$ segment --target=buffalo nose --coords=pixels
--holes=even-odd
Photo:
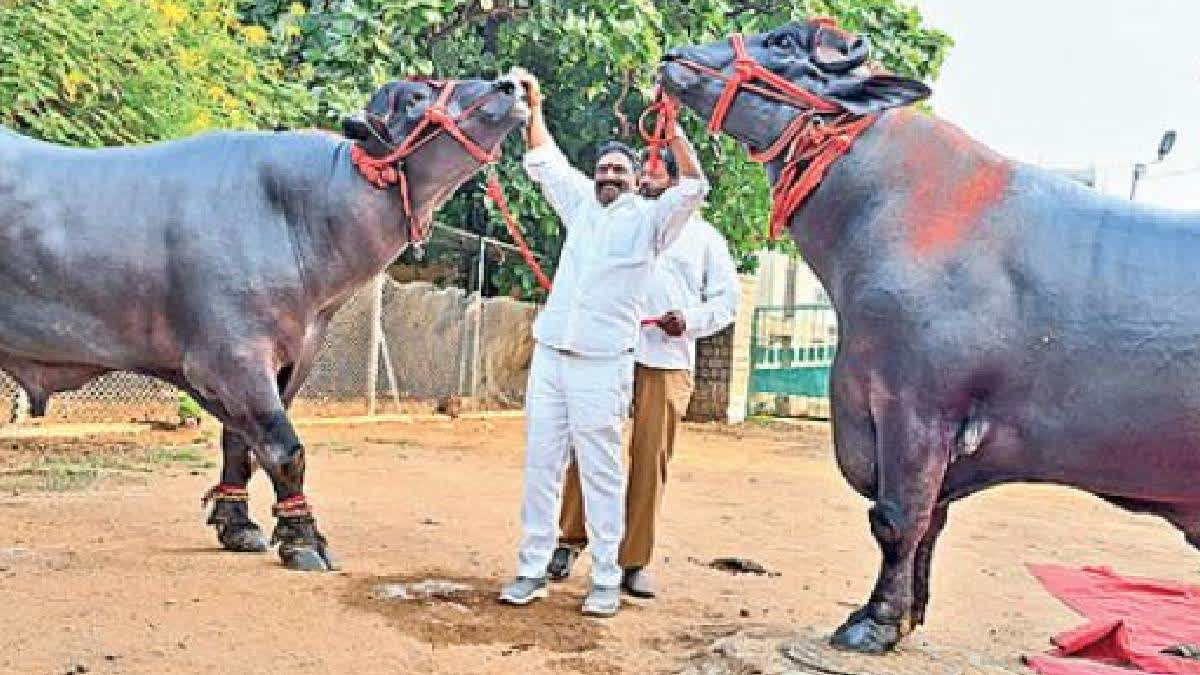
[[[663,60],[668,61],[678,60],[683,58],[682,48],[670,48],[664,55]]]
[[[495,89],[501,93],[508,96],[514,95],[518,91],[519,85],[514,78],[503,78],[497,80],[495,83]]]

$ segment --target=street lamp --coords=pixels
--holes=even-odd
[[[1160,141],[1157,158],[1153,163],[1161,162],[1171,151],[1175,143],[1177,134],[1175,130],[1167,130],[1163,135]],[[1134,167],[1129,200],[1134,200],[1139,179],[1145,177],[1148,167],[1148,163],[1136,163]]]

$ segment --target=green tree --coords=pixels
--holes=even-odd
[[[587,167],[596,143],[613,136],[635,141],[635,123],[652,91],[653,68],[666,45],[719,40],[732,30],[755,32],[795,17],[830,13],[848,28],[868,33],[876,47],[875,56],[895,72],[927,80],[935,78],[950,41],[946,35],[923,26],[920,13],[896,0],[798,0],[785,7],[771,0],[371,0],[24,0],[0,0],[0,123],[37,138],[90,147],[175,138],[209,128],[268,128],[276,125],[336,127],[341,115],[360,107],[374,89],[387,80],[410,74],[448,76],[469,73],[491,76],[519,63],[536,72],[552,97],[547,105],[550,127],[573,162]],[[729,138],[704,138],[702,121],[688,115],[684,125],[697,143],[713,183],[707,216],[727,237],[743,271],[752,269],[758,249],[791,245],[763,241],[770,198],[763,173]],[[513,138],[498,169],[532,246],[554,257],[563,240],[555,216],[518,166],[519,141]],[[442,217],[500,237],[503,227],[476,185],[460,193],[443,211]],[[502,293],[514,288],[527,297],[538,295],[531,273],[512,259],[493,273],[491,282]]]
[[[34,137],[72,145],[99,146],[146,142],[185,136],[209,128],[251,128],[303,123],[314,118],[315,109],[306,85],[285,79],[283,65],[269,57],[273,42],[261,26],[240,24],[233,0],[31,0],[19,2],[0,0],[0,124]]]

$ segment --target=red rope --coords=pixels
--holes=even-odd
[[[743,89],[799,108],[801,112],[768,149],[749,155],[754,162],[766,163],[782,156],[785,166],[772,190],[773,203],[769,229],[771,239],[777,238],[787,226],[792,215],[821,182],[832,164],[849,150],[855,139],[878,118],[874,115],[859,116],[849,113],[838,103],[816,95],[762,66],[747,52],[742,35],[735,33],[729,37],[735,55],[732,74],[727,74],[690,60],[680,59],[679,63],[704,75],[725,81],[725,86],[711,114],[708,129],[714,133],[722,130],[725,118],[739,92]],[[832,19],[821,17],[812,21],[816,26],[840,31]],[[818,120],[816,114],[839,114],[831,123]]]
[[[488,175],[486,187],[486,194],[495,204],[500,211],[510,236],[516,244],[523,259],[534,275],[539,285],[548,292],[553,288],[550,280],[545,274],[524,239],[510,210],[497,175],[493,172]]]
[[[223,501],[248,501],[248,491],[244,486],[240,486],[225,484],[217,484],[208,490],[202,497],[201,502],[202,506],[206,506],[210,502],[214,500]]]
[[[799,132],[795,134],[788,149],[789,153],[779,179],[772,190],[773,201],[770,225],[770,238],[775,239],[785,230],[792,215],[809,195],[821,183],[832,164],[849,150],[854,140],[875,121],[875,116],[871,115],[820,127],[807,126],[808,132]],[[801,171],[801,162],[808,160],[807,166]]]
[[[311,508],[308,503],[304,494],[300,493],[276,503],[272,508],[273,515],[277,517],[288,517],[305,516],[311,514]]]
[[[648,147],[648,157],[645,171],[658,173],[661,169],[661,163],[660,150],[669,144],[673,138],[678,116],[679,107],[677,102],[663,91],[661,86],[656,88],[654,100],[643,112],[638,122],[639,130]],[[648,118],[651,114],[656,115],[655,125],[653,131],[648,131],[646,124]]]
[[[406,218],[409,223],[409,241],[416,243],[426,241],[430,232],[430,223],[418,223],[414,217],[406,175],[400,163],[425,144],[441,133],[446,133],[459,142],[472,157],[483,164],[495,163],[499,158],[499,152],[485,150],[466,135],[459,126],[460,122],[491,99],[491,95],[482,96],[455,117],[449,115],[447,106],[457,81],[420,80],[443,87],[435,103],[426,110],[421,120],[399,145],[386,155],[378,158],[370,156],[357,143],[351,150],[351,160],[364,178],[377,188],[386,189],[392,185],[398,185]]]

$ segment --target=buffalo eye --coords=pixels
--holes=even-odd
[[[778,35],[772,37],[769,42],[769,46],[774,49],[787,52],[795,52],[798,48],[798,44],[794,36],[785,33]]]

